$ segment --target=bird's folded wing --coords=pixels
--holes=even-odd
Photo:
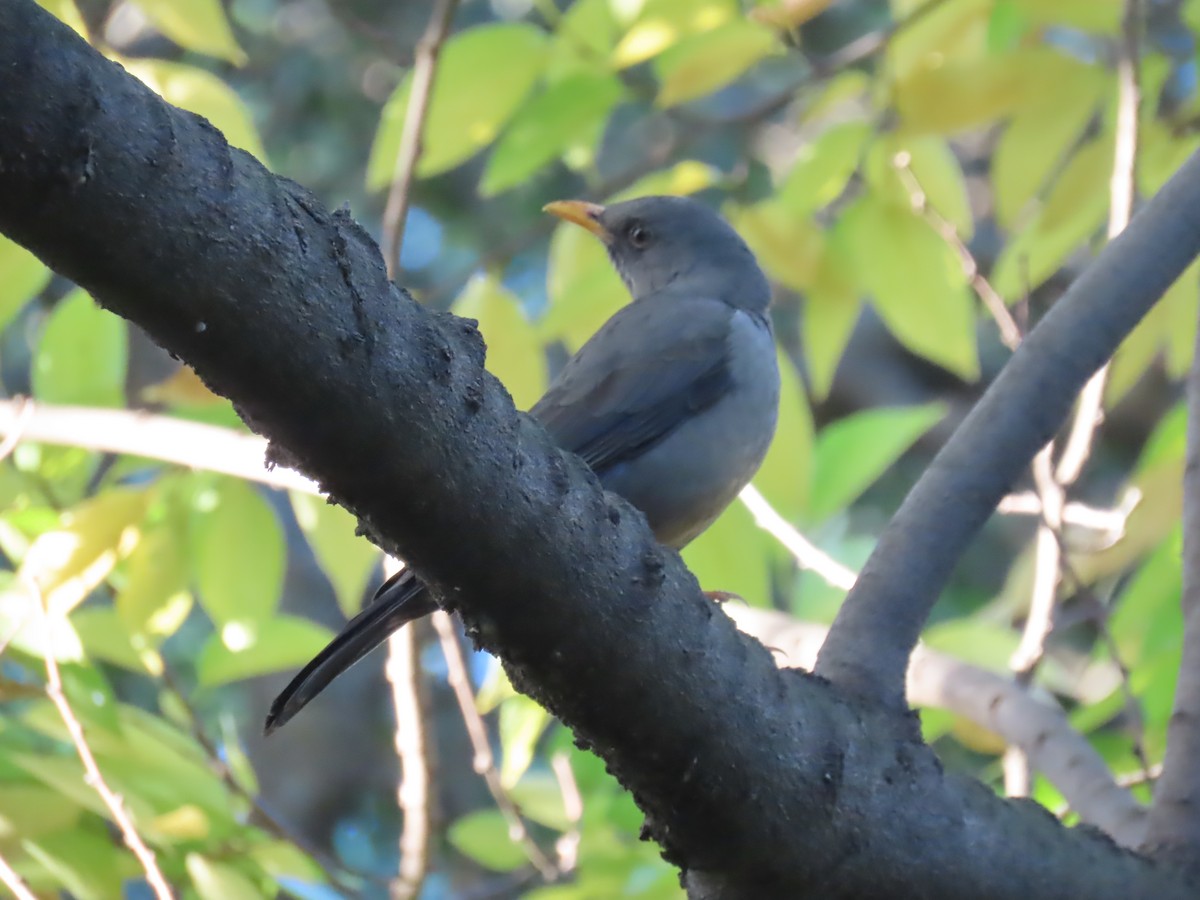
[[[560,446],[581,456],[597,474],[632,458],[667,436],[682,422],[717,403],[733,386],[729,356],[732,307],[715,300],[681,299],[662,293],[633,302],[610,320],[567,365],[531,412],[545,427]],[[663,303],[677,307],[663,315]]]

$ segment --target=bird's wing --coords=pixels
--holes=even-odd
[[[531,412],[563,448],[581,456],[597,474],[644,451],[670,433],[681,422],[716,403],[733,385],[728,351],[733,308],[722,302],[657,294],[628,304],[573,356]]]

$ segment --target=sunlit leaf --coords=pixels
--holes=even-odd
[[[621,98],[624,90],[619,80],[607,73],[581,71],[559,81],[522,106],[492,153],[482,178],[480,190],[485,197],[498,194],[520,183],[547,164],[562,155],[573,142],[591,139],[603,125],[609,112]]]
[[[856,282],[852,275],[853,260],[848,258],[844,248],[832,246],[827,241],[825,251],[819,260],[812,281],[805,292],[804,318],[801,334],[811,389],[815,398],[821,400],[828,396],[839,363],[862,309],[862,304]]]
[[[50,276],[49,270],[36,257],[19,245],[5,237],[0,236],[0,331],[6,328],[27,302],[45,286]]]
[[[200,652],[197,667],[199,681],[202,685],[213,686],[301,666],[318,653],[333,636],[329,630],[306,619],[279,615],[258,623],[230,622],[208,638]]]
[[[534,86],[543,69],[547,54],[547,38],[541,30],[522,22],[480,25],[455,34],[442,48],[423,136],[422,153],[416,172],[424,178],[454,168],[494,140]],[[386,187],[392,178],[412,82],[411,72],[401,83],[386,104],[368,164],[367,184],[372,190]]]
[[[148,643],[144,635],[131,635],[122,622],[115,609],[111,607],[87,606],[74,614],[72,621],[89,659],[100,660],[140,674],[161,675],[163,670],[162,660]]]
[[[808,519],[819,521],[846,507],[874,482],[926,432],[945,415],[945,407],[937,403],[911,407],[876,409],[858,413],[831,423],[819,432],[816,442]]]
[[[7,646],[39,658],[50,656],[61,662],[82,660],[84,655],[82,642],[64,612],[47,613],[38,592],[27,582],[20,581],[10,572],[0,572],[0,627],[5,635],[11,635]]]
[[[1195,343],[1198,313],[1200,309],[1200,264],[1192,264],[1168,290],[1118,348],[1110,366],[1106,389],[1106,404],[1111,406],[1121,400],[1157,358],[1166,355],[1168,375],[1177,378],[1182,377],[1190,364]]]
[[[1010,627],[979,618],[959,618],[935,624],[926,629],[921,639],[932,648],[963,659],[970,659],[973,664],[999,672],[1004,672],[1008,670],[1010,660],[1020,641],[1020,634]]]
[[[661,54],[654,64],[661,83],[656,102],[660,107],[669,107],[702,97],[733,82],[753,65],[779,49],[777,39],[770,29],[751,21],[734,19],[716,28],[684,39]]]
[[[779,2],[767,2],[754,7],[750,12],[751,19],[784,31],[797,28],[819,15],[831,6],[833,0],[779,0]]]
[[[1031,23],[1042,25],[1064,25],[1105,34],[1113,34],[1117,32],[1123,5],[1122,0],[1056,0],[1052,3],[1047,3],[1042,0],[1010,0]]]
[[[947,3],[928,3],[924,0],[891,0],[890,5],[894,22],[905,22],[905,27],[896,31],[886,48],[887,67],[894,78],[904,79],[915,69],[957,63],[963,60],[975,60],[983,57],[988,37],[991,8],[995,0],[959,0]]]
[[[76,288],[58,303],[46,324],[34,358],[32,377],[35,398],[46,402],[95,406],[123,406],[127,356],[127,334],[125,322],[115,315],[97,306],[86,292]]]
[[[811,285],[825,249],[824,233],[808,215],[795,213],[778,200],[768,199],[750,206],[726,208],[725,213],[730,222],[740,233],[754,253],[759,263],[770,278],[796,291],[802,291]]]
[[[63,514],[60,527],[42,534],[33,542],[18,571],[21,578],[36,586],[49,610],[54,614],[66,615],[106,578],[118,561],[133,551],[141,537],[140,526],[150,498],[149,491],[119,488],[106,490]]]
[[[39,4],[77,32],[81,37],[88,38],[88,28],[82,17],[74,0],[38,0]]]
[[[229,84],[210,72],[194,66],[157,59],[125,60],[126,68],[172,104],[204,117],[220,130],[231,145],[248,151],[265,164],[270,164],[251,114],[245,104]]]
[[[814,140],[801,145],[791,168],[777,191],[779,203],[797,215],[804,215],[821,209],[839,197],[858,166],[865,144],[871,133],[871,125],[865,122],[853,121],[836,125],[826,130]]]
[[[151,644],[170,636],[182,625],[192,607],[192,598],[188,588],[188,567],[182,535],[160,525],[147,532],[127,560],[124,582],[115,598],[116,610],[128,632],[152,638]]]
[[[261,623],[274,613],[281,595],[285,560],[284,536],[275,513],[256,489],[236,479],[224,478],[204,499],[212,507],[198,517],[193,535],[193,574],[200,591],[199,601],[217,626],[233,623]]]
[[[845,208],[831,236],[839,255],[855,261],[854,270],[862,290],[870,294],[876,308],[891,333],[911,351],[969,381],[979,376],[974,307],[960,259],[930,225],[912,212],[865,194]]]
[[[124,852],[114,853],[111,838],[103,829],[89,824],[22,842],[22,849],[52,873],[58,881],[77,900],[107,900],[122,896],[122,883],[139,868],[131,855]]]
[[[69,828],[78,821],[83,810],[66,796],[33,782],[6,782],[0,785],[0,840],[7,842],[19,839],[30,839]]]
[[[606,58],[614,46],[619,34],[619,27],[609,0],[576,0],[564,12],[558,28],[559,40],[556,45],[572,49],[578,48],[592,58]]]
[[[557,779],[551,772],[542,770],[526,772],[519,782],[509,788],[509,794],[518,805],[524,816],[545,826],[559,830],[566,830],[570,824],[564,807],[563,790]]]
[[[513,871],[527,862],[523,849],[510,837],[507,822],[497,809],[485,809],[459,818],[448,829],[447,836],[451,844],[460,852],[486,868],[501,872]]]
[[[256,883],[232,864],[213,860],[196,853],[189,853],[186,858],[186,866],[193,885],[201,900],[261,900],[263,895]]]
[[[334,589],[339,608],[348,618],[357,613],[361,607],[368,580],[380,559],[380,550],[364,538],[356,535],[357,519],[343,508],[320,497],[292,490],[289,494],[296,519],[321,567]]]
[[[1015,113],[999,139],[991,160],[991,174],[994,191],[997,218],[1001,225],[1012,229],[1017,223],[1019,214],[1043,187],[1077,141],[1094,115],[1106,82],[1106,75],[1095,67],[1079,63],[1066,66],[1057,74],[1053,89],[1034,96]]]
[[[501,783],[509,789],[518,782],[528,769],[533,760],[537,743],[552,720],[548,712],[528,696],[518,694],[504,701],[500,706],[499,723],[499,733],[502,750],[501,769]]]
[[[220,0],[134,0],[154,25],[164,34],[183,48],[224,59],[237,65],[243,65],[247,58],[235,39],[223,6]]]
[[[651,59],[689,36],[702,33],[718,27],[732,19],[736,13],[736,5],[728,0],[644,0],[639,15],[619,42],[612,54],[611,62],[620,69]]]
[[[974,231],[974,220],[961,167],[956,156],[944,139],[928,135],[920,137],[888,136],[876,142],[868,153],[865,168],[868,181],[876,194],[901,207],[911,207],[916,193],[922,194],[925,204],[951,224],[959,238],[965,242],[970,240]]]
[[[452,310],[458,315],[477,320],[481,332],[487,345],[486,368],[506,386],[518,409],[529,409],[545,391],[547,383],[547,367],[544,349],[536,331],[522,310],[519,298],[491,278],[481,277],[472,280],[455,302]]]

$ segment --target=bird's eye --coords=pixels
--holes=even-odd
[[[628,235],[630,243],[634,248],[641,249],[649,244],[651,237],[649,230],[640,224],[635,224],[630,229]]]

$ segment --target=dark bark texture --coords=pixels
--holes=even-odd
[[[1002,801],[981,785],[946,773],[919,739],[915,719],[844,695],[807,673],[777,670],[772,655],[704,597],[677,555],[656,545],[639,513],[604,491],[581,461],[559,451],[483,369],[484,347],[473,322],[423,309],[387,279],[375,242],[344,212],[327,212],[302,187],[269,173],[200,118],[171,107],[29,0],[0,0],[0,228],[191,365],[273,444],[277,460],[315,477],[381,546],[408,559],[448,607],[460,610],[477,642],[501,656],[515,684],[544,704],[604,759],[646,813],[648,835],[659,843],[695,897],[950,898],[1197,897],[1177,872],[1122,851],[1097,832],[1064,829],[1040,806]]]

